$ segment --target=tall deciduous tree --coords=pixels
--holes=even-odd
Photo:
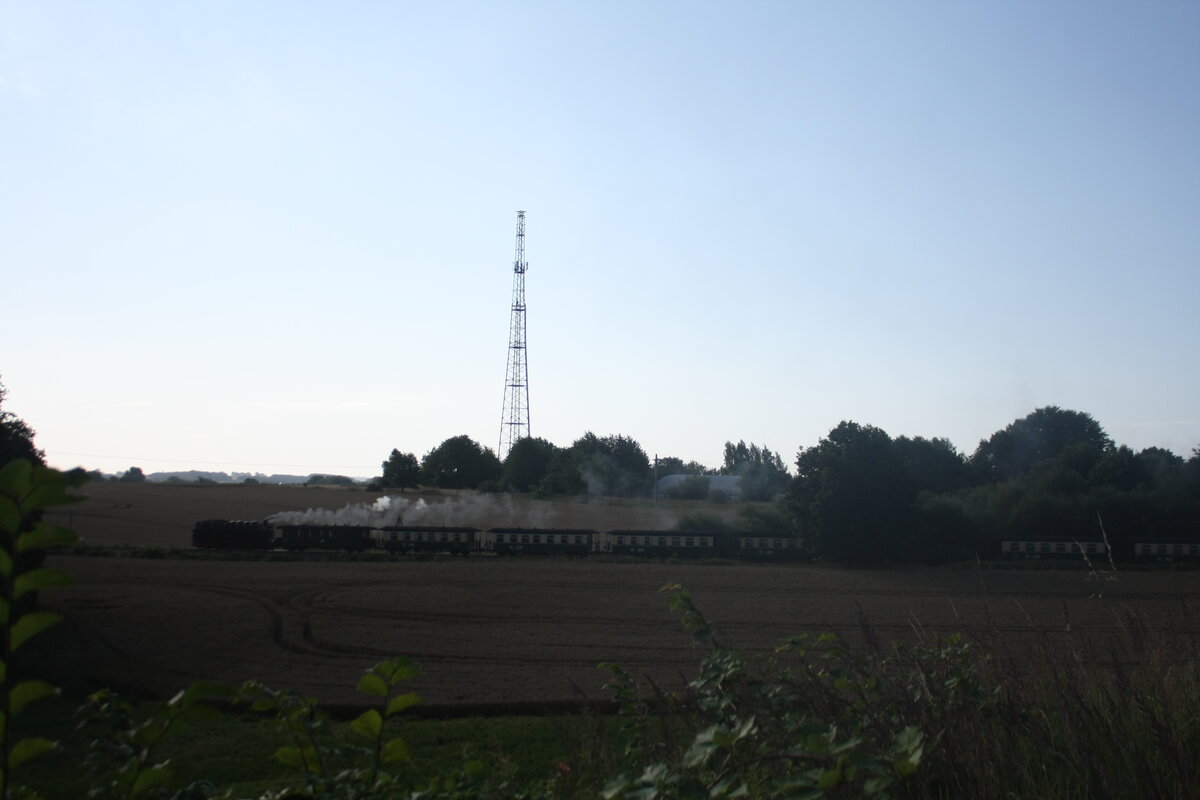
[[[501,463],[492,450],[482,446],[464,434],[446,440],[427,454],[421,463],[420,474],[422,483],[441,488],[482,488],[485,483],[497,481],[501,473]]]
[[[881,429],[844,420],[814,447],[802,450],[797,455],[797,476],[790,486],[788,505],[804,536],[823,558],[854,564],[889,559],[905,553],[913,494],[907,480],[904,464],[898,456],[889,435]]]
[[[1025,475],[1037,464],[1057,457],[1066,447],[1073,445],[1084,445],[1104,454],[1113,447],[1113,442],[1096,420],[1086,413],[1067,410],[1054,406],[1047,406],[1036,410],[1025,417],[1015,421],[979,444],[970,461],[980,480],[1002,481],[1015,479]]]
[[[596,496],[644,496],[650,493],[652,477],[650,461],[642,447],[633,438],[620,435],[600,437],[589,431],[573,443],[570,448],[555,454],[548,474],[543,482],[543,489],[558,494],[575,494],[584,493]]]
[[[0,466],[8,462],[19,458],[27,460],[35,464],[44,466],[44,453],[34,445],[35,431],[18,417],[10,412],[3,410],[3,404],[8,392],[0,381]]]
[[[141,468],[133,466],[120,477],[120,482],[135,483],[145,482],[146,476]]]
[[[669,475],[701,475],[710,474],[710,469],[696,461],[685,462],[677,457],[667,456],[658,458],[655,467],[659,478]]]
[[[554,444],[543,438],[525,437],[514,443],[503,464],[502,483],[507,489],[523,492],[530,491],[538,487],[549,471],[558,448]]]
[[[919,436],[912,438],[901,436],[893,439],[893,446],[898,457],[904,466],[909,482],[916,491],[926,491],[939,493],[957,491],[970,485],[970,472],[966,461],[949,440],[940,438],[928,439]]]
[[[738,476],[743,498],[747,500],[768,500],[786,490],[789,478],[782,457],[765,446],[760,447],[752,442],[748,447],[744,441],[740,441],[735,445],[727,440],[724,447],[724,462],[720,474]]]
[[[420,470],[420,464],[415,454],[402,452],[394,448],[386,461],[382,462],[382,484],[386,487],[403,489],[409,487],[415,487],[419,486]]]

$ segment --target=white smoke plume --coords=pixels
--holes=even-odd
[[[425,501],[420,499],[413,501],[407,499],[383,496],[371,503],[348,504],[339,510],[319,508],[310,508],[304,511],[286,511],[277,513],[268,517],[267,521],[276,525],[351,525],[377,527],[402,524],[402,520],[410,513],[419,513],[426,505]]]
[[[383,496],[371,503],[349,504],[338,510],[312,508],[302,511],[282,511],[268,517],[267,521],[275,525],[351,525],[381,527],[393,525],[426,526],[515,527],[555,527],[557,514],[549,504],[514,504],[510,496],[475,493],[465,493],[431,502],[421,499],[411,500],[403,497]]]

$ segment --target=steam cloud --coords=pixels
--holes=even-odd
[[[500,497],[483,494],[467,494],[432,502],[421,499],[411,500],[403,497],[381,496],[373,502],[349,504],[338,510],[312,508],[302,511],[281,511],[266,518],[273,525],[350,525],[374,527],[397,525],[433,525],[486,527],[554,527],[557,514],[551,507],[519,507],[507,496]]]

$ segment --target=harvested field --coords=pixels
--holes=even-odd
[[[68,622],[46,635],[68,673],[58,680],[168,694],[197,678],[237,682],[253,677],[276,687],[291,687],[335,704],[359,702],[353,687],[363,668],[394,654],[412,655],[424,669],[415,686],[430,705],[468,707],[521,703],[536,704],[602,696],[598,661],[616,661],[633,673],[672,688],[693,675],[701,656],[668,610],[658,588],[669,582],[687,585],[724,640],[744,651],[765,652],[784,636],[807,631],[833,631],[861,644],[863,617],[880,638],[910,640],[917,635],[965,631],[987,636],[1018,661],[1044,647],[1069,648],[1096,662],[1111,656],[1113,637],[1149,631],[1193,639],[1200,631],[1200,584],[1194,572],[1130,572],[1113,581],[1095,581],[1083,569],[974,571],[969,569],[850,571],[803,565],[778,566],[627,563],[598,560],[515,560],[483,557],[382,563],[322,562],[230,562],[60,556],[53,562],[77,576],[77,585],[47,594],[48,604],[66,614]]]

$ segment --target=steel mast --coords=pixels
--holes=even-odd
[[[528,373],[526,355],[526,325],[525,274],[528,268],[525,258],[525,211],[517,211],[516,245],[508,354],[499,448],[497,452],[500,459],[504,461],[515,442],[530,435],[530,422],[528,392]]]

